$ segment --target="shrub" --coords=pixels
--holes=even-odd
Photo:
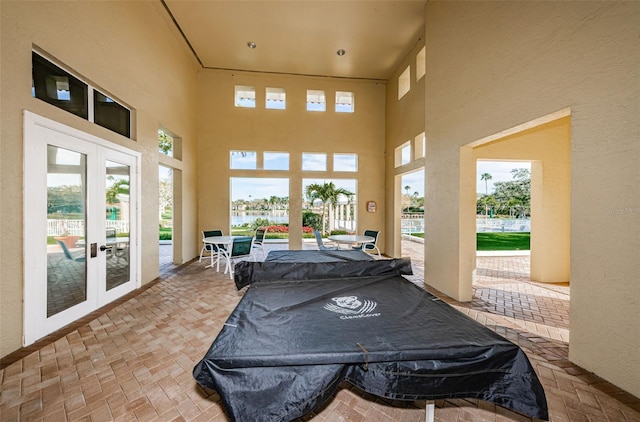
[[[271,224],[269,220],[265,218],[258,218],[251,223],[251,227],[254,231],[255,230],[260,227],[263,227],[270,226],[270,223]]]
[[[310,211],[303,211],[302,216],[302,223],[303,227],[307,226],[313,229],[322,230],[322,222],[321,215]]]
[[[349,234],[349,232],[344,230],[332,230],[330,234],[331,235],[344,235]]]

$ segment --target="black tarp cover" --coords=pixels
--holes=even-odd
[[[373,257],[367,253],[360,250],[350,250],[345,249],[341,250],[274,250],[269,252],[265,260],[267,262],[275,261],[278,262],[292,262],[296,263],[305,262],[338,262],[342,261],[346,262],[351,261],[368,261],[373,260]]]
[[[376,275],[316,280],[277,281],[256,283],[250,286],[203,359],[195,366],[193,374],[198,383],[218,392],[229,417],[234,421],[289,421],[308,413],[332,395],[340,382],[345,380],[376,396],[402,400],[429,400],[445,398],[479,398],[543,420],[548,418],[544,391],[526,356],[520,348],[398,275]]]
[[[410,258],[383,259],[377,260],[341,260],[330,261],[331,256],[317,254],[310,257],[316,260],[312,262],[300,260],[299,261],[263,262],[240,261],[234,266],[234,280],[237,288],[241,289],[249,284],[282,280],[290,280],[327,279],[373,275],[397,274],[412,275],[412,270]],[[359,251],[355,251],[365,255],[366,253]]]

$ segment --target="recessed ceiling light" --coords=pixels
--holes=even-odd
[[[255,42],[249,41],[251,42],[247,42],[247,46],[251,49],[255,49],[256,47],[256,46]]]
[[[340,49],[335,53],[339,56],[342,56],[346,54],[346,51],[344,49]]]

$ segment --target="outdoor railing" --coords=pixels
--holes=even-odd
[[[84,236],[85,234],[84,220],[47,219],[47,236],[58,236],[64,234],[75,236]],[[129,220],[105,220],[105,228],[115,228],[117,233],[129,233]]]

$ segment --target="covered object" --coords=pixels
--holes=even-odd
[[[543,420],[548,418],[546,401],[542,387],[526,356],[520,348],[402,277],[403,264],[387,265],[387,271],[380,271],[380,261],[333,263],[339,269],[357,271],[359,275],[333,276],[329,278],[305,277],[304,270],[299,271],[299,279],[287,280],[253,281],[204,357],[194,368],[193,374],[198,383],[218,392],[229,417],[235,421],[289,421],[310,412],[333,394],[339,383],[345,380],[374,395],[399,400],[428,400],[448,398],[479,398]],[[362,269],[371,265],[373,275],[367,275]],[[317,274],[311,269],[308,275]]]

